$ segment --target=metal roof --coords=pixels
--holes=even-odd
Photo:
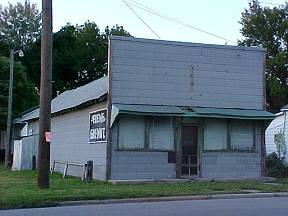
[[[189,107],[189,109],[186,109],[175,106],[170,106],[140,105],[118,104],[113,104],[112,106],[110,127],[111,127],[119,114],[136,114],[141,115],[174,116],[190,117],[205,118],[229,118],[234,119],[257,120],[271,120],[276,116],[269,112],[262,110],[227,109],[225,108],[209,108]]]
[[[239,109],[217,108],[205,108],[193,107],[192,110],[193,112],[197,113],[199,117],[206,117],[225,118],[245,119],[260,120],[269,120],[274,119],[275,115],[269,112],[262,110]],[[189,115],[189,113],[186,114]]]
[[[158,115],[167,116],[184,114],[186,112],[176,106],[172,106],[152,105],[140,105],[120,104],[113,104],[112,106],[111,117],[110,126],[112,126],[114,121],[120,113],[123,114],[129,114],[148,115]]]
[[[55,113],[72,108],[73,108],[92,100],[99,99],[100,97],[105,95],[108,91],[108,76],[106,76],[91,82],[83,86],[76,88],[77,89],[68,90],[62,93],[58,96],[52,100],[51,107],[51,114]],[[21,118],[22,121],[24,121],[37,118],[39,117],[39,108],[37,109],[31,111],[31,112],[24,114]]]

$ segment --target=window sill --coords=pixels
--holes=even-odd
[[[114,151],[120,152],[124,151],[135,152],[176,152],[175,150],[171,150],[157,149],[114,149]]]
[[[203,150],[202,153],[257,153],[256,150]]]

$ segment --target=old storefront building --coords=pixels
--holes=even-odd
[[[78,163],[93,161],[93,178],[105,180],[136,180],[190,178],[210,178],[214,179],[235,178],[257,178],[264,175],[264,132],[268,122],[273,118],[272,114],[265,111],[265,80],[264,69],[265,51],[261,49],[227,46],[165,41],[113,36],[109,40],[108,76],[73,90],[65,91],[52,101],[52,124],[51,163],[56,160]],[[37,134],[38,112],[35,110],[22,116],[21,122],[28,122],[27,131],[31,130],[34,124],[33,135]],[[76,167],[68,171],[68,174],[81,176],[81,170]],[[55,170],[63,171],[60,163]]]

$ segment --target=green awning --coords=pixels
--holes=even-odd
[[[206,108],[192,107],[192,111],[190,112],[185,113],[185,116],[198,117],[204,117],[225,118],[244,119],[259,120],[272,120],[275,116],[275,115],[269,112],[262,110],[247,110],[241,109],[211,108]]]
[[[147,115],[170,116],[192,117],[203,118],[228,118],[235,119],[258,120],[271,120],[276,116],[269,112],[261,110],[253,110],[217,108],[209,108],[191,107],[186,110],[180,108],[176,106],[146,105],[139,105],[117,104],[112,104],[110,128],[111,127],[119,114]]]
[[[111,117],[110,128],[113,124],[113,123],[119,114],[130,114],[147,115],[172,116],[185,114],[185,111],[176,106],[171,106],[151,105],[137,105],[119,104],[113,104],[112,106]]]

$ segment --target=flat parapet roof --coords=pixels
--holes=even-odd
[[[266,52],[266,49],[262,48],[254,47],[234,46],[230,45],[210,44],[199,43],[187,42],[175,41],[163,40],[153,39],[139,38],[123,36],[110,36],[109,38],[112,40],[119,40],[135,42],[147,43],[160,44],[165,45],[165,44],[169,45],[195,47],[217,48],[220,49],[229,49],[247,51]]]

